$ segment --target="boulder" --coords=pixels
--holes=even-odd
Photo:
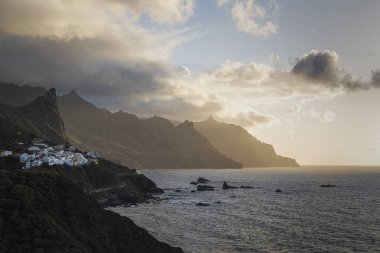
[[[210,180],[200,177],[197,179],[197,183],[204,184],[208,183],[209,181]]]
[[[282,190],[280,189],[276,189],[276,191],[274,192],[278,193],[282,193]]]
[[[327,188],[336,187],[336,185],[330,184],[322,184],[324,185],[320,185],[320,187]]]
[[[235,189],[239,187],[237,187],[228,185],[226,181],[224,181],[223,186],[223,188],[224,190],[229,189]]]
[[[215,187],[207,185],[197,185],[197,191],[214,191]]]
[[[190,184],[195,185],[199,184],[198,183],[193,181],[191,182],[190,183]]]
[[[210,204],[204,203],[200,203],[202,202],[198,203],[197,202],[196,206],[210,206]]]

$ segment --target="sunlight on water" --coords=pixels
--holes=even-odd
[[[380,172],[379,167],[304,167],[291,169],[271,168],[262,168],[235,170],[143,170],[145,174],[157,183],[159,187],[169,189],[160,197],[166,200],[129,208],[122,207],[110,208],[114,211],[127,216],[146,229],[159,239],[173,245],[182,247],[186,252],[212,252],[216,253],[231,252],[355,252],[359,251],[368,252],[380,251]],[[209,185],[215,186],[217,191],[190,193],[195,187],[189,184],[200,176],[210,179]],[[222,184],[225,180],[232,185],[238,186],[245,185],[254,186],[254,189],[221,190]],[[323,184],[332,184],[338,187],[327,188],[319,187]],[[205,207],[195,206],[199,202],[211,204]],[[281,189],[283,193],[276,193],[275,189]]]

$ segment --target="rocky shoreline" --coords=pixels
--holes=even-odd
[[[0,224],[0,252],[14,253],[19,252],[60,252],[67,253],[72,252],[115,253],[119,252],[152,253],[179,253],[184,252],[180,249],[158,241],[144,229],[138,227],[128,218],[103,209],[94,199],[69,179],[52,173],[15,171],[0,170],[0,211],[1,215]]]

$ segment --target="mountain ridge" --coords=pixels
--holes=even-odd
[[[56,144],[62,144],[66,143],[65,131],[64,124],[59,113],[56,98],[56,92],[53,87],[42,96],[38,97],[29,104],[17,107],[4,104],[0,104],[0,117],[10,122],[25,130]]]
[[[242,163],[246,167],[299,167],[298,163],[293,159],[277,155],[272,145],[260,141],[245,129],[237,125],[220,122],[217,121],[211,116],[204,121],[194,123],[195,128],[211,142],[220,152],[233,159]]]
[[[84,150],[96,150],[112,161],[137,168],[197,168],[206,167],[215,168],[242,167],[241,164],[251,167],[264,166],[299,166],[295,160],[277,155],[272,145],[260,142],[257,138],[248,133],[244,128],[232,124],[234,129],[228,131],[219,136],[219,140],[228,139],[234,139],[233,144],[230,148],[219,144],[210,133],[220,131],[218,124],[214,124],[215,130],[204,131],[199,127],[200,121],[192,124],[170,120],[158,116],[142,119],[133,114],[121,111],[111,112],[106,109],[97,107],[92,103],[83,98],[73,89],[69,94],[58,96],[58,104],[60,116],[64,119],[65,136],[70,142]],[[42,92],[47,92],[44,88],[36,87],[34,92],[29,91],[35,87],[9,84],[2,87],[3,83],[0,83],[0,102],[6,103],[14,94],[16,90],[21,93],[17,95],[17,104],[23,104],[20,98],[25,97],[24,103],[29,102],[33,97],[26,94],[38,94]],[[207,157],[199,151],[193,142],[193,138],[199,141],[199,145],[213,153],[214,162],[207,162]],[[188,132],[192,132],[193,136],[189,135],[187,140],[182,137],[186,125]],[[233,151],[249,150],[244,157],[238,156]],[[211,115],[205,122],[228,124],[216,121]],[[192,164],[188,156],[199,157],[198,161]],[[112,132],[119,132],[120,134],[112,137]],[[185,149],[185,144],[194,150]],[[171,158],[172,164],[164,161]],[[95,115],[95,121],[90,115]],[[215,159],[218,155],[215,154],[219,152],[219,158]],[[248,139],[251,145],[246,144]],[[74,114],[73,118],[68,114]],[[94,127],[98,131],[93,132]],[[229,137],[232,133],[234,138]],[[61,103],[63,97],[65,102]],[[209,145],[204,146],[208,141]],[[157,154],[154,157],[155,150]]]
[[[81,97],[75,92],[70,93],[59,97],[58,102],[61,115],[65,123],[67,135],[71,142],[85,150],[90,149],[98,151],[104,157],[138,169],[153,168],[174,168],[178,169],[195,168],[241,168],[240,164],[222,155],[216,148],[211,145],[207,139],[196,131],[192,123],[188,121],[184,122],[177,126],[173,126],[169,120],[159,117],[154,117],[146,119],[140,119],[135,115],[120,111],[113,113],[105,109],[101,109],[92,104]]]
[[[81,167],[62,165],[49,166],[45,164],[29,169],[21,169],[20,155],[34,144],[37,135],[39,143],[47,141],[42,139],[46,134],[42,136],[39,127],[53,123],[58,123],[57,133],[63,129],[62,121],[59,116],[54,89],[50,89],[45,95],[22,107],[14,107],[6,105],[0,105],[0,141],[1,147],[12,151],[12,156],[0,157],[0,214],[0,252],[59,252],[63,253],[76,252],[113,252],[148,253],[159,252],[164,253],[168,252],[179,253],[184,252],[179,248],[173,247],[156,239],[144,229],[137,226],[128,218],[101,208],[104,206],[128,203],[139,203],[147,199],[152,192],[162,192],[151,180],[133,170],[100,158],[98,163],[89,163]],[[57,117],[54,122],[51,117]],[[33,133],[27,132],[31,129]]]

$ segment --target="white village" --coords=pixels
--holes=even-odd
[[[31,146],[27,147],[25,151],[21,153],[15,153],[9,150],[5,150],[0,153],[1,157],[14,156],[19,157],[20,161],[22,165],[22,169],[29,169],[33,167],[39,167],[44,164],[49,166],[60,165],[74,166],[79,167],[91,163],[98,164],[98,154],[95,152],[87,152],[83,153],[77,150],[71,146],[66,146],[62,145],[50,146],[37,139],[36,139]],[[24,143],[19,143],[20,146]]]

